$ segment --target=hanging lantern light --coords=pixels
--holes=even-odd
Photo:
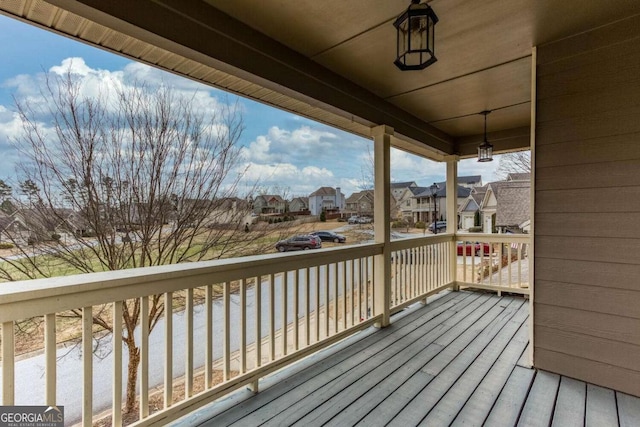
[[[400,70],[420,70],[425,68],[437,61],[434,49],[434,28],[438,18],[431,7],[425,3],[419,3],[420,0],[411,0],[409,7],[395,20],[394,25],[397,31],[397,54],[394,63]]]
[[[489,162],[493,160],[492,156],[493,152],[493,145],[488,142],[487,137],[487,115],[492,111],[484,111],[479,114],[484,115],[484,136],[483,143],[478,146],[478,162]]]

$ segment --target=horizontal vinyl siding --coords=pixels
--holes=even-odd
[[[535,255],[534,360],[536,367],[640,396],[640,16],[629,19],[538,48],[535,170]]]

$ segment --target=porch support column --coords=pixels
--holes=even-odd
[[[446,218],[447,224],[446,233],[456,235],[458,227],[457,207],[457,168],[459,159],[458,156],[447,156],[446,181]],[[449,270],[450,280],[454,283],[453,290],[458,292],[459,288],[456,281],[457,271],[457,257],[456,244],[455,237],[449,246]]]
[[[375,315],[382,314],[382,320],[375,326],[384,327],[389,326],[390,312],[391,267],[390,230],[390,203],[391,199],[390,188],[390,154],[391,138],[394,132],[393,128],[384,125],[371,129],[374,140],[374,242],[383,244],[382,254],[375,257],[374,285],[374,309]]]

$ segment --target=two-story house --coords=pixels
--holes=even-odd
[[[285,213],[287,204],[285,200],[281,196],[277,195],[258,195],[253,201],[253,209],[254,213],[258,214],[277,213]]]
[[[373,216],[374,196],[374,190],[364,190],[351,194],[346,200],[346,204],[345,213],[348,215],[369,216]]]
[[[345,207],[345,195],[340,191],[340,187],[335,188],[329,187],[321,187],[309,195],[309,209],[312,215],[319,215],[324,210],[343,210]]]

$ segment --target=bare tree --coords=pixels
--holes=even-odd
[[[503,179],[510,173],[531,173],[531,164],[530,151],[518,151],[501,155],[496,173],[497,176]]]
[[[95,96],[85,96],[75,75],[69,73],[62,77],[49,77],[41,92],[51,103],[16,103],[24,127],[17,144],[22,153],[20,189],[29,201],[28,222],[37,250],[28,250],[19,234],[12,237],[22,256],[17,258],[1,258],[0,275],[5,280],[46,277],[59,274],[62,266],[70,274],[124,269],[217,258],[236,255],[258,239],[245,231],[245,218],[250,212],[249,202],[236,197],[236,187],[244,172],[237,169],[240,160],[238,142],[243,129],[243,120],[237,105],[220,105],[216,111],[194,109],[194,98],[182,95],[168,87],[152,88],[142,85],[123,87]],[[129,353],[126,399],[126,411],[133,411],[140,352],[134,334],[141,317],[140,300],[125,301],[123,341]],[[153,328],[164,313],[162,297],[150,297],[149,328]],[[113,323],[104,307],[94,309],[93,322],[111,332]],[[41,117],[47,117],[53,127],[43,127]],[[79,311],[64,315],[79,316]]]
[[[374,162],[374,154],[372,150],[371,146],[367,146],[367,153],[363,158],[362,163],[360,167],[360,174],[361,172],[360,181],[357,186],[361,191],[366,190],[372,190],[374,187],[374,183],[375,179],[374,174],[375,169]]]

